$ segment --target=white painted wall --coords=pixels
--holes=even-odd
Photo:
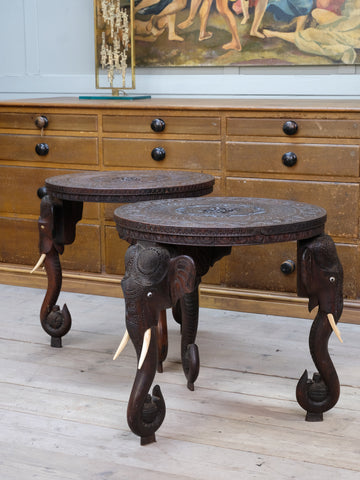
[[[95,89],[94,59],[93,0],[0,0],[0,99],[9,99],[30,97],[84,95],[104,93]],[[200,97],[265,97],[274,96],[279,97],[298,96],[313,97],[360,98],[360,66],[338,66],[250,67],[174,68],[136,68],[136,94],[150,94],[155,97],[195,96]]]

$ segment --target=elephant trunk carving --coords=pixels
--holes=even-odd
[[[129,426],[134,433],[141,437],[141,444],[144,445],[155,441],[155,432],[161,425],[164,419],[166,410],[165,404],[159,385],[153,388],[152,395],[148,393],[156,373],[157,365],[157,325],[160,312],[175,305],[177,301],[187,293],[193,292],[195,286],[196,270],[194,262],[190,257],[183,255],[171,255],[167,249],[157,245],[140,242],[129,247],[125,257],[125,274],[121,283],[124,294],[126,313],[126,323],[127,331],[124,342],[120,344],[118,351],[122,349],[128,335],[132,341],[137,354],[138,366],[133,386],[129,400],[127,414]],[[143,347],[146,342],[148,336],[148,347]]]
[[[328,351],[328,342],[333,330],[337,333],[336,325],[341,317],[343,306],[343,270],[337,255],[335,245],[331,238],[327,235],[321,235],[313,239],[300,242],[299,249],[299,262],[300,270],[298,279],[299,289],[299,294],[309,297],[309,312],[318,306],[318,311],[310,331],[309,344],[311,356],[318,371],[314,375],[312,380],[308,379],[308,372],[304,372],[297,385],[296,394],[298,402],[307,412],[307,420],[314,421],[322,420],[322,414],[330,409],[337,403],[340,393],[339,379]]]
[[[296,393],[298,402],[305,410],[311,414],[321,414],[331,409],[337,403],[340,393],[340,389],[339,380],[335,368],[328,352],[328,343],[332,330],[328,320],[327,315],[319,310],[313,323],[310,333],[309,340],[310,352],[318,373],[315,373],[312,380],[308,381],[308,373],[306,370],[298,382]],[[308,415],[308,419],[311,419],[311,415]]]
[[[56,305],[56,303],[61,289],[62,281],[62,275],[60,262],[58,253],[53,245],[50,250],[47,252],[45,260],[45,265],[48,281],[48,286],[46,294],[40,310],[40,320],[43,328],[52,338],[52,346],[60,346],[57,341],[69,331],[71,327],[71,316],[65,303],[62,310]]]
[[[144,445],[155,441],[155,432],[161,425],[165,417],[166,411],[165,403],[159,385],[153,387],[152,395],[148,394],[155,376],[157,363],[157,346],[156,341],[155,328],[151,327],[152,333],[148,350],[142,366],[139,369],[139,364],[128,404],[127,415],[129,427],[135,434],[141,437],[141,444]],[[140,349],[141,343],[138,338],[138,332],[133,331],[133,328],[129,327],[129,334],[136,348],[138,361],[139,362],[141,353]]]
[[[183,369],[186,377],[189,390],[194,391],[194,383],[198,377],[200,366],[199,351],[197,346],[195,343],[198,325],[199,307],[199,302],[198,287],[192,292],[185,295],[179,300],[182,314],[182,320],[181,354]]]

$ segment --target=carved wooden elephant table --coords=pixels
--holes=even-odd
[[[225,197],[202,197],[196,198],[162,200],[123,206],[116,209],[114,215],[119,236],[131,243],[125,258],[125,275],[122,281],[126,310],[126,332],[116,355],[120,353],[129,337],[134,344],[138,359],[138,366],[128,406],[128,423],[132,431],[141,438],[141,445],[155,441],[155,433],[165,418],[165,402],[158,384],[149,392],[156,373],[159,336],[157,325],[159,311],[172,307],[175,319],[181,324],[181,345],[182,363],[189,389],[193,389],[199,370],[199,353],[195,342],[198,322],[198,288],[201,278],[216,261],[231,253],[232,245],[254,245],[297,240],[297,295],[309,298],[309,311],[318,306],[318,311],[310,331],[309,342],[311,355],[318,372],[309,380],[306,369],[297,384],[296,393],[298,404],[307,411],[306,419],[310,421],[322,421],[322,414],[336,404],[340,391],[338,376],[328,352],[328,341],[333,330],[339,335],[337,327],[343,309],[343,272],[333,240],[324,233],[327,212],[320,207],[298,202],[272,199]]]
[[[82,219],[83,202],[120,203],[131,203],[140,201],[169,198],[195,197],[212,193],[215,178],[211,175],[193,172],[151,170],[147,171],[132,170],[127,171],[83,172],[57,176],[46,179],[45,186],[38,189],[38,195],[41,199],[39,223],[39,248],[41,256],[32,273],[44,262],[48,280],[47,291],[40,312],[41,325],[51,337],[51,346],[56,347],[62,347],[62,338],[71,329],[71,316],[66,304],[61,309],[56,304],[62,286],[62,271],[59,256],[64,250],[64,246],[74,243],[76,232],[76,224]],[[166,317],[162,316],[162,326],[166,327]]]

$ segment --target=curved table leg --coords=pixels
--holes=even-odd
[[[312,380],[308,379],[308,374],[306,370],[297,384],[296,393],[298,404],[307,411],[306,421],[322,421],[323,413],[329,410],[337,403],[340,393],[340,388],[338,376],[328,351],[328,342],[333,329],[338,336],[340,336],[336,325],[340,318],[343,307],[343,270],[337,254],[334,242],[328,235],[321,235],[312,239],[298,242],[298,295],[309,297],[309,312],[318,305],[318,312],[310,330],[309,343],[311,356],[318,371],[314,375]]]
[[[163,363],[167,357],[168,349],[167,321],[166,310],[161,310],[159,316],[157,327],[157,341],[158,355],[157,370],[159,373],[163,373]]]
[[[130,315],[126,323],[129,335],[136,349],[138,361],[138,367],[129,400],[127,411],[127,418],[129,427],[136,435],[140,436],[142,446],[156,441],[155,433],[163,422],[166,412],[165,402],[159,384],[153,387],[152,395],[148,393],[156,374],[157,355],[156,327],[151,327],[151,337],[147,349],[146,357],[140,365],[143,345],[141,332],[133,323]]]
[[[128,424],[132,431],[141,438],[142,445],[155,441],[155,433],[162,423],[165,416],[165,403],[159,386],[155,386],[151,395],[148,393],[155,375],[158,364],[158,344],[157,337],[160,311],[174,306],[182,296],[194,290],[196,277],[196,268],[194,262],[189,256],[179,255],[172,249],[160,245],[143,242],[139,242],[128,248],[125,258],[125,274],[121,283],[125,302],[127,331],[135,347],[138,360],[138,367],[128,405]]]
[[[173,314],[176,321],[181,324],[181,354],[184,373],[187,380],[187,386],[192,392],[194,389],[194,384],[199,374],[200,366],[199,349],[195,342],[198,328],[199,308],[199,291],[198,287],[201,281],[201,279],[218,260],[231,253],[231,247],[177,247],[178,251],[189,256],[195,261],[197,276],[195,289],[181,297],[177,304],[173,310]]]
[[[187,381],[187,386],[192,392],[194,389],[194,383],[198,376],[200,367],[199,350],[195,342],[197,333],[199,312],[199,300],[198,287],[192,292],[184,295],[180,300],[180,306],[182,314],[181,354],[183,368]]]
[[[41,198],[40,215],[38,223],[39,233],[39,249],[41,255],[44,259],[48,282],[47,290],[40,311],[40,319],[42,327],[51,337],[51,347],[62,347],[62,337],[71,329],[71,315],[65,303],[62,310],[56,303],[60,293],[62,282],[62,273],[59,255],[63,253],[65,244],[71,244],[75,238],[75,231],[76,223],[82,218],[82,202],[77,202],[59,201],[47,195],[46,188],[40,188],[37,195]],[[40,266],[39,262],[33,271]]]

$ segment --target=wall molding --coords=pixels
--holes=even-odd
[[[158,97],[217,97],[221,98],[244,97],[303,97],[360,98],[359,79],[357,75],[328,75],[325,80],[324,75],[302,75],[300,80],[299,76],[285,75],[270,76],[262,75],[188,75],[159,75],[153,73],[149,74],[137,74],[136,79],[136,89],[130,92],[137,94],[148,94]],[[102,95],[108,90],[95,90],[95,75],[39,75],[0,75],[0,99],[53,96],[75,96],[87,94],[97,94]]]
[[[27,75],[35,75],[40,74],[39,40],[38,33],[38,17],[37,0],[23,0],[24,18],[25,53],[26,71]]]

